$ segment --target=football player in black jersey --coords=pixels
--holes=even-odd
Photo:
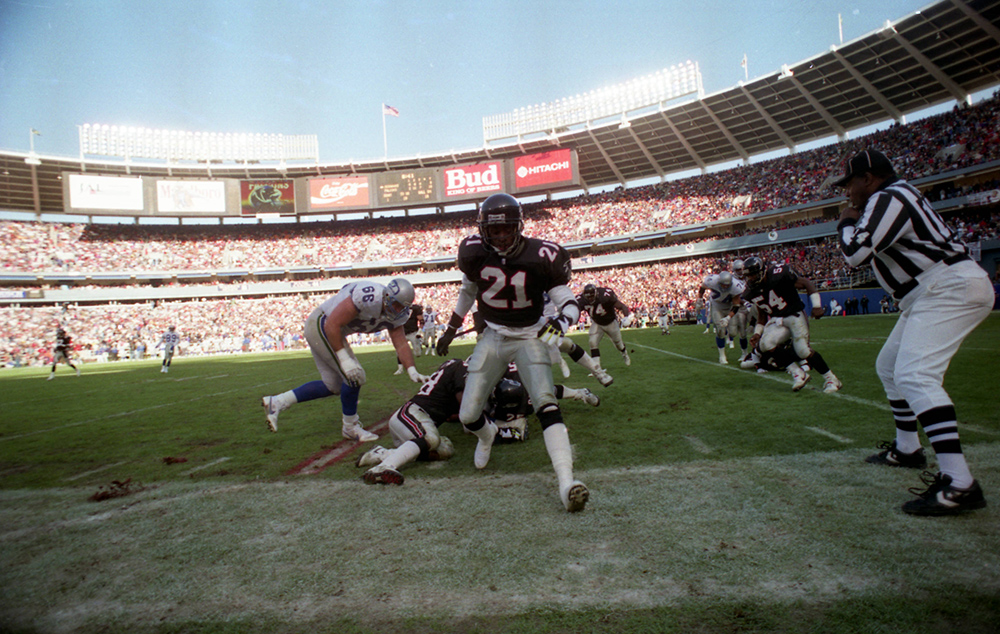
[[[51,380],[55,378],[56,367],[59,362],[63,362],[76,371],[76,375],[80,377],[80,369],[70,361],[72,339],[64,330],[61,326],[56,331],[56,342],[53,351],[53,359],[50,373],[47,380]]]
[[[389,419],[389,428],[395,449],[376,446],[361,456],[356,462],[357,467],[371,467],[361,478],[368,484],[404,484],[404,477],[400,470],[402,466],[415,460],[448,460],[454,455],[454,446],[450,439],[440,433],[439,426],[446,422],[457,421],[468,372],[466,362],[459,359],[451,359],[440,366],[414,396],[395,412]],[[491,418],[497,421],[499,429],[496,443],[526,440],[526,417],[534,412],[516,369],[509,369],[491,394],[486,408]],[[555,393],[559,399],[572,398],[597,407],[601,400],[586,388],[576,389],[556,384]]]
[[[616,348],[621,354],[627,367],[631,364],[630,358],[620,332],[620,327],[627,327],[631,324],[632,316],[628,307],[620,301],[613,290],[591,284],[586,284],[581,295],[576,298],[581,310],[585,310],[590,314],[591,320],[589,335],[590,354],[596,366],[600,367],[600,353],[599,344],[602,337],[606,334],[612,341]],[[620,323],[617,314],[620,310],[623,316]]]
[[[360,467],[371,467],[362,477],[367,484],[403,484],[405,478],[399,470],[403,465],[417,459],[432,460],[447,460],[454,454],[454,448],[450,439],[440,434],[437,426],[449,420],[457,418],[468,371],[465,362],[459,359],[451,359],[440,366],[421,387],[419,391],[389,418],[389,430],[396,448],[390,450],[380,445],[362,455],[355,464]]]
[[[438,352],[444,355],[475,301],[486,326],[468,362],[469,372],[460,410],[460,421],[479,438],[473,462],[479,470],[487,466],[498,427],[483,414],[488,397],[512,361],[516,362],[542,427],[546,448],[558,479],[560,498],[568,512],[583,510],[589,497],[588,487],[574,478],[572,452],[566,427],[555,395],[549,346],[557,345],[568,329],[579,317],[579,307],[568,285],[571,275],[570,255],[557,243],[523,236],[524,221],[520,203],[509,194],[493,194],[482,203],[478,217],[479,234],[466,237],[460,244],[457,261],[464,278],[456,306],[438,344]],[[544,317],[545,292],[558,310],[558,317]]]
[[[842,385],[820,354],[810,347],[808,317],[798,289],[805,290],[809,295],[812,306],[811,316],[818,319],[825,313],[816,285],[810,280],[801,276],[788,265],[777,265],[766,267],[760,258],[753,256],[744,261],[744,269],[748,286],[745,297],[757,309],[757,323],[750,341],[751,347],[758,347],[762,353],[769,353],[785,342],[791,340],[793,349],[798,358],[822,374],[825,380],[824,392],[830,393],[838,391]],[[797,375],[793,390],[799,391],[811,377],[807,372]]]

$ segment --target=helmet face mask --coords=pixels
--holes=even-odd
[[[763,279],[764,267],[763,263],[759,257],[753,256],[746,259],[744,263],[744,271],[747,281],[752,284],[758,283]]]
[[[415,292],[411,283],[407,280],[403,278],[396,278],[387,283],[383,299],[383,306],[382,311],[383,315],[387,317],[389,321],[394,321],[398,319],[408,312],[415,299]]]
[[[587,284],[584,288],[582,295],[583,299],[588,302],[595,301],[597,293],[597,287],[593,284]]]
[[[486,199],[480,208],[478,220],[479,232],[484,244],[490,249],[502,256],[514,254],[523,241],[523,217],[520,203],[510,195],[501,193],[492,195]]]
[[[744,260],[738,259],[733,261],[732,266],[732,271],[734,275],[741,276],[744,274]]]

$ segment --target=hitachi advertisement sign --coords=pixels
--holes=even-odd
[[[515,187],[519,190],[523,188],[534,188],[542,186],[567,185],[574,184],[572,158],[572,153],[570,149],[562,149],[549,152],[518,157],[514,159],[514,167]]]
[[[488,163],[453,167],[443,169],[445,197],[448,198],[460,196],[477,195],[484,193],[502,191],[502,182],[501,161]]]

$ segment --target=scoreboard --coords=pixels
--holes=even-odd
[[[389,172],[384,172],[376,175],[376,205],[380,207],[395,207],[439,203],[437,170],[430,168]]]

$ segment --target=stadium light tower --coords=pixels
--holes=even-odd
[[[583,95],[560,99],[553,102],[519,108],[509,113],[483,117],[484,146],[493,141],[510,138],[522,139],[527,135],[550,136],[568,130],[574,126],[590,125],[596,121],[613,118],[619,120],[622,128],[628,127],[627,112],[660,106],[669,101],[693,94],[702,94],[703,90],[701,76],[696,62],[688,61],[646,76],[637,78],[624,83],[595,90]]]
[[[191,161],[210,163],[230,162],[241,163],[277,162],[284,165],[285,161],[307,160],[319,163],[317,135],[293,135],[248,133],[215,133],[152,129],[141,127],[84,124],[78,127],[81,160],[85,155],[113,156],[123,158],[128,161],[134,158],[160,159],[168,162]]]

